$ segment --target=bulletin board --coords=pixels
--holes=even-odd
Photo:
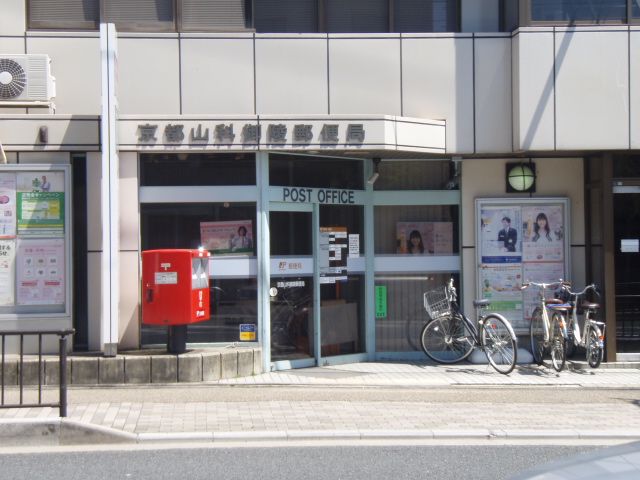
[[[490,310],[500,313],[509,320],[517,333],[529,332],[530,321],[540,290],[534,286],[521,291],[524,282],[553,283],[561,280],[570,281],[569,198],[537,198],[511,199],[477,198],[476,203],[476,234],[477,270],[476,281],[478,298],[486,298],[491,300]],[[546,297],[551,297],[561,289],[559,284],[556,291],[547,290]]]

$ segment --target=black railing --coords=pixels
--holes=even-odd
[[[69,336],[76,332],[72,329],[62,329],[58,330],[28,331],[0,331],[2,356],[1,363],[1,381],[0,408],[12,408],[45,407],[59,408],[61,417],[67,417],[67,341]],[[42,355],[42,344],[43,336],[50,336],[55,335],[59,337],[59,403],[46,403],[42,401],[43,380]],[[24,394],[25,380],[24,376],[25,366],[24,341],[26,336],[31,337],[38,336],[38,403],[25,403]],[[6,369],[6,337],[19,337],[20,349],[17,376],[17,385],[19,389],[19,404],[5,404],[5,394],[7,374]]]

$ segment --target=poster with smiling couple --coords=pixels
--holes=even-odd
[[[568,281],[569,262],[565,255],[567,250],[568,198],[552,199],[476,199],[476,208],[478,224],[478,297],[492,299],[491,310],[503,314],[516,329],[528,329],[532,313],[541,292],[536,286],[521,290],[524,282],[551,283],[564,279]],[[548,298],[553,296],[555,292],[549,290],[545,293]]]

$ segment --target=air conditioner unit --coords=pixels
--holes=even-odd
[[[48,55],[40,54],[8,55],[0,54],[0,102],[10,101],[23,102],[46,102],[55,96],[55,79],[50,72],[50,60]]]

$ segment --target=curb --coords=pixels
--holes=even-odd
[[[57,418],[53,419],[0,419],[0,446],[52,446],[106,444],[137,444],[137,435],[106,427],[69,420],[65,418]]]
[[[0,446],[5,447],[30,446],[51,446],[135,444],[203,443],[254,442],[285,442],[343,440],[491,440],[620,440],[631,441],[640,440],[640,432],[636,430],[522,430],[515,429],[503,430],[476,429],[444,430],[308,430],[225,432],[130,433],[106,427],[59,418],[57,419],[22,419],[0,420]]]

